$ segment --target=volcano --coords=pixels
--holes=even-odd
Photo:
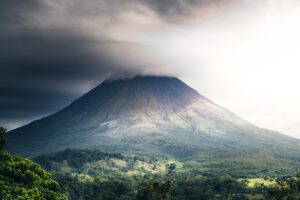
[[[162,76],[137,76],[127,79],[107,80],[60,111],[24,126],[11,131],[7,135],[7,150],[16,154],[27,155],[35,155],[59,151],[68,148],[100,149],[109,152],[121,152],[125,154],[131,154],[173,157],[185,157],[214,152],[227,152],[258,151],[269,152],[286,157],[296,157],[300,154],[299,140],[287,136],[276,132],[260,128],[240,118],[228,110],[217,105],[194,90],[177,78]]]

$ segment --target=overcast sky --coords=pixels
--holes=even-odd
[[[131,0],[32,0],[25,1],[12,0],[1,0],[0,8],[0,125],[11,129],[59,110],[101,82],[107,77],[117,74],[133,71],[137,73],[171,75],[177,76],[204,95],[220,105],[225,107],[247,120],[262,127],[274,130],[300,138],[300,67],[300,23],[300,2],[296,0]]]

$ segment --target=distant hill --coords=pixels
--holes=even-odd
[[[228,110],[217,105],[200,94],[177,78],[160,76],[137,76],[129,79],[107,80],[59,112],[11,131],[7,135],[8,139],[7,150],[16,154],[35,155],[59,151],[68,148],[100,149],[107,152],[119,152],[123,154],[153,155],[157,156],[182,158],[211,156],[224,154],[229,155],[234,155],[238,152],[263,152],[282,157],[296,159],[300,158],[300,151],[299,140],[287,136],[279,133],[259,128],[252,124],[240,118]]]

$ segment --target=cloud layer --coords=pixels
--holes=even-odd
[[[141,73],[170,73],[167,62],[159,58],[157,50],[149,46],[140,43],[138,38],[145,33],[150,34],[167,27],[181,25],[188,23],[196,17],[203,17],[214,11],[222,8],[235,1],[223,0],[93,0],[84,1],[78,0],[53,1],[47,0],[31,0],[27,1],[9,0],[0,1],[0,123],[10,128],[57,110],[94,86],[111,74],[131,70]]]
[[[125,72],[177,75],[204,95],[248,120],[260,126],[290,134],[300,138],[299,118],[300,112],[298,87],[300,83],[298,76],[300,62],[298,57],[300,44],[298,23],[300,19],[300,4],[298,0],[132,0],[31,0],[24,1],[13,0],[1,0],[0,8],[0,124],[10,129],[59,110],[98,84],[105,78],[115,74],[119,75]]]

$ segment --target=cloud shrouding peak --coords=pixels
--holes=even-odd
[[[230,4],[238,1],[222,0],[94,0],[83,1],[79,0],[52,1],[48,0],[31,0],[27,1],[5,0],[0,2],[0,91],[1,95],[0,102],[0,125],[5,125],[11,128],[33,119],[57,110],[62,107],[81,94],[85,92],[111,74],[127,71],[135,71],[139,73],[165,74],[176,73],[168,68],[168,63],[160,58],[157,49],[140,43],[139,38],[145,33],[154,32],[163,28],[186,23],[197,17],[202,17],[213,11],[225,8]]]
[[[13,0],[2,0],[0,5],[0,124],[10,129],[58,110],[95,86],[107,77],[125,72],[135,73],[178,76],[202,94],[246,119],[262,127],[273,129],[299,137],[300,95],[297,91],[300,84],[298,76],[299,72],[300,30],[298,23],[300,19],[300,2],[296,0],[130,0],[31,0],[24,1]]]

